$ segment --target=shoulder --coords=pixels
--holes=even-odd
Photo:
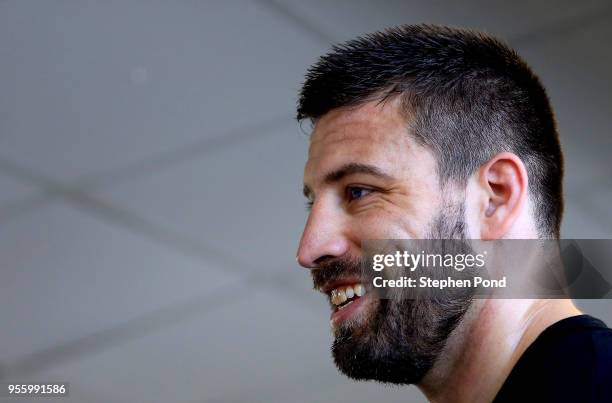
[[[525,352],[513,369],[498,395],[499,401],[504,401],[503,396],[515,396],[518,391],[537,396],[539,401],[588,401],[593,402],[612,401],[612,330],[601,321],[588,315],[581,315],[567,318],[552,325],[543,332]]]
[[[532,365],[538,364],[551,370],[568,367],[575,368],[580,367],[594,371],[598,369],[600,364],[607,364],[607,370],[612,369],[612,330],[601,321],[588,315],[579,315],[562,320],[552,325],[544,331],[528,349],[524,354],[524,358],[533,359]]]

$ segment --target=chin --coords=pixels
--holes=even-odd
[[[405,318],[399,318],[393,314],[393,301],[379,300],[369,312],[363,312],[358,320],[345,323],[335,328],[335,339],[332,345],[332,354],[335,364],[341,373],[354,380],[371,380],[386,383],[406,385],[419,383],[432,366],[436,354],[416,351],[420,343],[412,343],[408,341],[415,336],[405,332],[407,323]]]

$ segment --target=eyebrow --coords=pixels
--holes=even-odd
[[[324,179],[324,183],[331,184],[338,182],[347,176],[355,174],[365,174],[388,180],[393,178],[390,174],[385,173],[375,166],[367,164],[357,163],[348,163],[336,170],[332,171],[325,175]],[[310,198],[312,191],[307,185],[304,184],[303,193],[306,198]]]

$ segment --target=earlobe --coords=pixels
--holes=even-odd
[[[503,238],[508,232],[518,217],[525,203],[527,191],[527,171],[522,161],[514,154],[505,152],[497,155],[482,166],[479,172],[481,185],[484,191],[484,207],[481,213],[481,239],[488,240]]]

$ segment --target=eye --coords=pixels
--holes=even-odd
[[[311,211],[314,203],[315,202],[311,200],[307,200],[305,203],[305,206],[307,211]]]
[[[372,189],[356,186],[350,186],[348,187],[347,188],[347,196],[349,201],[359,199],[366,196],[372,192]]]

